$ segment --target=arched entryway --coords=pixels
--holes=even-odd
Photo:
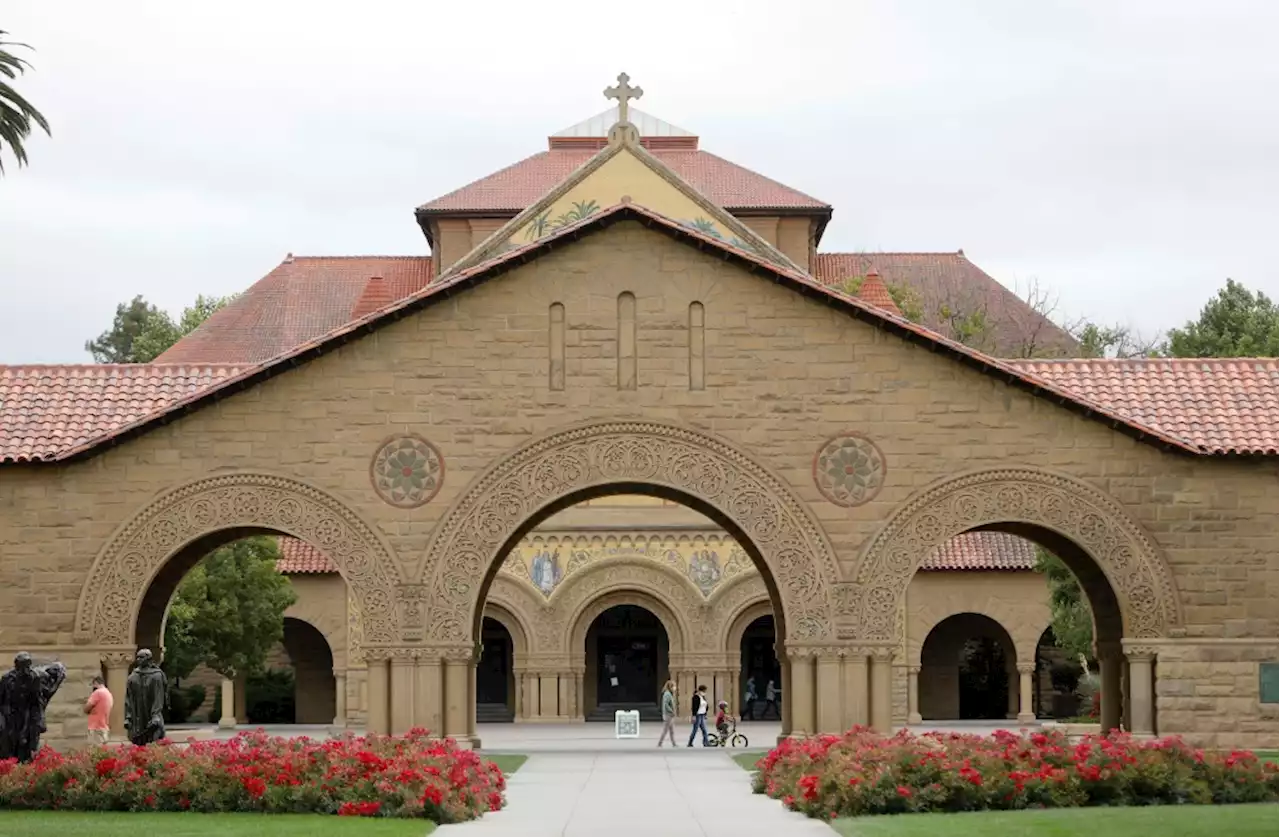
[[[776,634],[772,612],[756,616],[744,628],[739,642],[740,662],[740,681],[743,685],[743,704],[740,711],[744,720],[781,720],[784,695],[781,666],[775,649]],[[749,690],[754,695],[754,699],[747,705],[745,696]]]
[[[923,720],[1002,720],[1015,718],[1019,711],[1015,649],[1009,634],[998,622],[982,614],[962,613],[945,618],[931,630],[922,645],[918,681],[918,697],[919,713]]]
[[[476,715],[478,723],[511,722],[515,715],[515,702],[514,643],[510,632],[502,622],[490,616],[485,616],[481,631],[481,651],[476,670]]]
[[[337,713],[336,682],[332,650],[322,632],[308,622],[286,616],[284,623],[283,646],[291,664],[294,683],[292,714],[294,723],[308,725],[326,725],[338,722]],[[246,697],[249,722],[259,722],[254,709],[255,697],[252,687]]]
[[[660,720],[659,701],[661,688],[669,673],[669,640],[661,620],[647,608],[633,604],[619,604],[608,608],[593,619],[585,637],[584,707],[586,721],[613,721],[615,711],[640,711],[642,720]]]

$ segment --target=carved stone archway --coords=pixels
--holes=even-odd
[[[626,605],[641,607],[651,612],[662,624],[667,635],[668,645],[671,654],[684,653],[688,640],[678,614],[668,603],[648,592],[627,589],[609,592],[594,599],[578,611],[567,632],[571,659],[580,662],[585,656],[586,637],[592,623],[604,612],[614,607]]]
[[[655,562],[642,559],[626,559],[596,565],[578,575],[573,584],[558,588],[549,601],[554,621],[563,627],[563,639],[558,644],[572,656],[583,654],[586,635],[592,621],[610,607],[621,604],[636,604],[652,611],[664,624],[671,653],[680,653],[695,647],[708,631],[707,619],[709,608],[689,582],[673,570]]]
[[[928,487],[895,511],[862,553],[852,583],[841,587],[839,615],[850,636],[879,643],[895,640],[896,614],[908,585],[924,558],[952,537],[974,529],[1008,527],[1023,535],[1027,529],[1051,532],[1086,553],[1108,581],[1118,603],[1125,636],[1145,638],[1177,635],[1182,625],[1180,602],[1171,572],[1150,537],[1118,502],[1087,484],[1069,476],[1028,468],[982,470],[945,480]]]
[[[377,532],[344,504],[322,490],[293,479],[257,473],[233,473],[194,481],[162,494],[120,527],[98,554],[85,581],[77,607],[76,639],[87,644],[126,646],[133,644],[139,615],[145,595],[159,572],[178,552],[196,542],[230,530],[247,534],[269,532],[290,535],[313,544],[333,560],[360,605],[364,643],[393,643],[399,640],[395,590],[399,577],[392,551]]]
[[[518,448],[477,477],[446,514],[427,548],[420,576],[435,596],[427,637],[435,643],[464,645],[472,641],[486,581],[518,537],[549,510],[568,501],[616,490],[633,492],[646,489],[686,500],[728,528],[771,580],[775,579],[781,606],[780,632],[790,641],[819,642],[834,635],[829,592],[840,575],[831,545],[808,507],[783,480],[735,446],[702,431],[653,421],[616,421],[586,425],[556,432]]]
[[[501,623],[511,637],[514,653],[523,656],[530,654],[536,646],[533,645],[532,634],[528,627],[527,616],[519,606],[501,595],[490,595],[485,606],[484,616]]]
[[[762,604],[768,614],[773,614],[772,602],[762,579],[757,575],[743,575],[734,579],[713,595],[710,601],[716,615],[717,621],[715,636],[715,647],[736,654],[741,638],[741,630],[738,631],[737,639],[733,638],[733,630],[745,612],[761,609]]]

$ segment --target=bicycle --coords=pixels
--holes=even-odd
[[[748,739],[746,735],[737,731],[737,719],[729,716],[727,720],[731,726],[728,732],[722,736],[717,732],[707,734],[707,746],[714,747],[739,747],[744,748],[748,747]]]

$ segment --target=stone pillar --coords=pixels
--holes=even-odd
[[[558,678],[556,674],[548,674],[544,673],[538,676],[539,692],[539,717],[544,720],[555,718],[558,712]]]
[[[1006,714],[1006,718],[1010,720],[1016,719],[1020,711],[1020,691],[1018,671],[1017,667],[1011,666],[1006,671],[1007,690],[1008,700]]]
[[[741,700],[743,687],[740,681],[741,674],[739,669],[731,669],[729,675],[730,688],[729,707],[731,714],[740,717],[742,713]]]
[[[1123,729],[1129,732],[1133,732],[1132,707],[1133,702],[1131,698],[1132,693],[1131,674],[1131,665],[1126,661],[1122,666],[1122,711],[1121,722]]]
[[[570,673],[566,671],[558,676],[559,689],[558,717],[565,719],[571,716],[571,704],[570,693],[573,683]]]
[[[521,682],[523,718],[527,720],[536,717],[538,713],[537,676],[529,670],[522,673]]]
[[[875,731],[885,734],[890,733],[892,728],[892,661],[894,648],[876,648],[871,654],[870,689],[871,726]]]
[[[524,718],[523,681],[523,672],[522,667],[517,667],[513,666],[513,719],[518,722]]]
[[[1155,736],[1154,699],[1154,665],[1156,657],[1155,648],[1126,646],[1125,650],[1128,661],[1130,686],[1129,699],[1131,722],[1130,730],[1135,737],[1146,738]]]
[[[390,733],[389,690],[389,679],[388,664],[386,656],[377,652],[367,653],[366,691],[367,695],[366,714],[366,733],[370,735],[385,735]]]
[[[575,668],[574,673],[574,685],[573,694],[572,717],[576,720],[585,720],[585,707],[584,678],[585,670],[580,668]]]
[[[846,711],[843,725],[846,729],[856,726],[868,726],[870,722],[868,691],[868,670],[867,653],[864,648],[853,648],[847,652],[844,663],[845,675],[845,703]]]
[[[720,700],[730,701],[731,697],[731,684],[728,670],[718,670],[713,673],[713,682],[709,685],[712,691],[712,699],[710,709],[709,709],[713,718],[717,705]]]
[[[221,681],[221,715],[218,726],[223,729],[232,729],[236,727],[237,721],[235,714],[235,689],[233,680],[224,676]]]
[[[442,667],[441,660],[437,653],[433,651],[419,656],[416,662],[415,673],[413,722],[415,726],[423,727],[435,735],[441,735],[443,730],[442,707]]]
[[[414,707],[414,681],[416,674],[417,652],[399,648],[392,656],[390,662],[390,732],[394,735],[402,735],[408,732],[414,725],[413,711]]]
[[[833,648],[821,649],[816,662],[816,732],[826,734],[839,734],[843,732],[841,667],[844,654],[843,650]]]
[[[919,675],[921,667],[917,665],[908,667],[908,715],[907,724],[912,725],[921,724],[923,719],[919,711]]]
[[[334,668],[333,673],[335,684],[335,717],[333,723],[334,727],[345,727],[347,723],[347,682],[345,670]]]
[[[1019,710],[1016,717],[1017,721],[1022,724],[1031,723],[1036,720],[1033,703],[1033,679],[1035,672],[1035,663],[1019,663],[1017,667],[1019,690]]]
[[[113,706],[109,717],[110,735],[111,739],[122,739],[126,737],[124,721],[125,694],[129,667],[134,655],[127,653],[111,653],[104,656],[106,668],[106,685],[113,698]]]
[[[469,742],[469,727],[470,710],[467,704],[469,689],[468,682],[471,676],[470,649],[455,649],[446,653],[444,660],[444,735],[453,738],[460,743]]]
[[[813,659],[809,654],[809,649],[787,650],[787,654],[790,664],[790,676],[784,692],[784,700],[788,701],[790,706],[791,736],[796,737],[803,737],[815,732],[813,690]]]
[[[480,740],[478,736],[477,717],[477,675],[479,652],[472,656],[468,666],[469,670],[467,681],[468,691],[467,695],[468,733],[472,749],[480,749]]]
[[[1096,655],[1100,665],[1100,687],[1101,691],[1100,710],[1100,718],[1101,730],[1104,734],[1111,730],[1120,728],[1122,715],[1122,674],[1123,658],[1119,643],[1111,642],[1098,642]]]

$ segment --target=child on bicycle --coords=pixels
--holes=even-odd
[[[727,711],[728,705],[726,701],[722,700],[717,703],[717,712],[715,718],[715,726],[718,734],[723,741],[729,733],[729,726],[727,718]]]

